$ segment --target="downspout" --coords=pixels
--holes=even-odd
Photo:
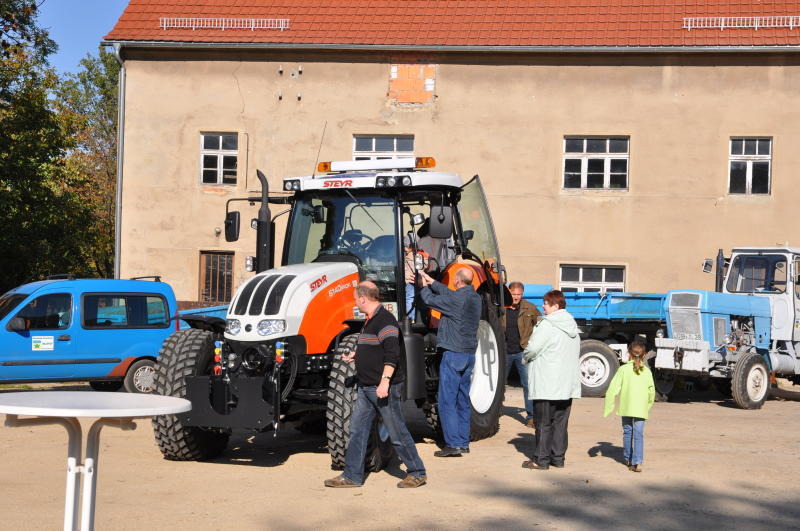
[[[113,46],[115,57],[120,66],[120,70],[118,76],[118,116],[117,139],[117,158],[116,181],[115,208],[115,235],[114,258],[114,278],[120,278],[121,262],[121,225],[122,203],[123,165],[124,142],[125,102],[126,72],[124,61],[121,55],[122,43],[114,43]]]

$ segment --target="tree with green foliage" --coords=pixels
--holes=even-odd
[[[0,290],[4,291],[22,283],[40,279],[49,274],[68,272],[83,276],[96,276],[85,257],[85,246],[90,240],[95,217],[91,204],[85,201],[80,192],[90,186],[88,177],[72,169],[67,163],[67,156],[78,147],[76,136],[84,125],[73,114],[57,112],[55,98],[60,81],[54,70],[47,65],[47,57],[57,46],[36,23],[37,4],[32,0],[0,0],[0,45],[2,49],[0,56]]]
[[[76,144],[66,157],[68,171],[84,178],[84,186],[76,190],[91,209],[94,217],[88,239],[82,249],[85,260],[98,277],[112,277],[114,273],[114,244],[117,137],[117,86],[120,67],[113,54],[100,48],[98,56],[87,55],[80,63],[80,70],[74,74],[68,74],[58,90],[57,100],[60,111],[66,119],[78,124],[78,129],[74,138]]]

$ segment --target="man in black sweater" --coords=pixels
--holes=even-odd
[[[368,316],[358,340],[356,351],[341,356],[348,363],[355,362],[358,386],[356,403],[350,420],[349,441],[345,457],[345,469],[341,475],[324,481],[326,487],[357,487],[363,485],[366,450],[375,415],[380,415],[397,455],[407,468],[407,476],[396,485],[400,488],[415,488],[426,484],[426,470],[404,421],[400,388],[404,377],[400,363],[399,325],[396,319],[379,301],[379,290],[373,282],[365,281],[357,286],[355,292],[356,306]]]

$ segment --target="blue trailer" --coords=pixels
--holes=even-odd
[[[582,392],[583,396],[603,396],[620,363],[627,362],[627,344],[636,338],[644,340],[650,349],[654,346],[656,337],[664,336],[666,327],[665,294],[651,293],[609,292],[603,294],[596,292],[564,292],[567,309],[575,319],[581,332],[581,344],[580,363]],[[543,295],[553,287],[548,284],[526,284],[522,297],[542,309]]]

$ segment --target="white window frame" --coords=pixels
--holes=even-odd
[[[414,135],[385,135],[353,134],[352,144],[353,160],[382,160],[399,158],[414,157],[414,153],[413,146],[411,151],[399,151],[397,148],[397,140],[400,138],[407,139],[411,139],[412,147],[415,140]],[[375,150],[376,138],[392,138],[393,151],[379,151]],[[356,150],[357,140],[360,138],[371,138],[372,150]]]
[[[562,190],[601,191],[628,191],[630,187],[630,137],[625,135],[591,136],[568,135],[563,138],[562,149],[563,153],[562,170]],[[604,160],[603,171],[603,186],[598,188],[591,188],[587,186],[589,160]],[[611,159],[616,160],[624,159],[626,166],[625,178],[626,182],[626,187],[611,187]],[[566,187],[566,168],[567,160],[576,160],[581,160],[581,178],[580,187]],[[587,144],[588,140],[606,140],[606,151],[593,153],[587,152]],[[623,153],[611,153],[609,140],[627,140],[627,151]],[[567,141],[581,140],[583,144],[583,152],[567,152]]]
[[[238,182],[239,142],[238,133],[234,132],[201,132],[199,138],[200,148],[199,180],[201,185],[208,186],[236,186]],[[204,167],[204,156],[217,156],[217,177],[215,182],[204,182],[203,177],[204,170],[211,169]],[[236,175],[233,183],[228,183],[224,182],[224,173],[223,162],[225,156],[235,156],[237,164]],[[221,137],[231,135],[236,136],[237,142],[237,149],[233,150],[228,150],[222,149],[222,142]],[[211,136],[220,137],[219,145],[221,149],[205,149],[205,138]]]
[[[771,180],[773,141],[772,137],[731,137],[729,141],[728,181],[727,194],[741,196],[745,195],[756,195],[763,196],[771,194]],[[768,163],[767,192],[752,193],[753,162],[764,162]],[[745,192],[731,192],[731,180],[732,166],[734,162],[744,162],[746,165],[746,187]],[[769,152],[766,154],[744,154],[744,148],[746,141],[756,141],[757,151],[761,141],[767,141],[769,146]],[[742,153],[733,154],[735,141],[742,141]]]
[[[604,294],[611,290],[614,292],[625,291],[626,266],[614,265],[580,264],[559,264],[559,289],[564,290],[582,292],[599,292]],[[585,268],[602,268],[602,276],[601,281],[587,281],[583,280]],[[622,269],[622,282],[606,281],[607,269]],[[579,272],[578,281],[572,280],[566,281],[562,280],[563,276],[564,268],[578,268]]]

